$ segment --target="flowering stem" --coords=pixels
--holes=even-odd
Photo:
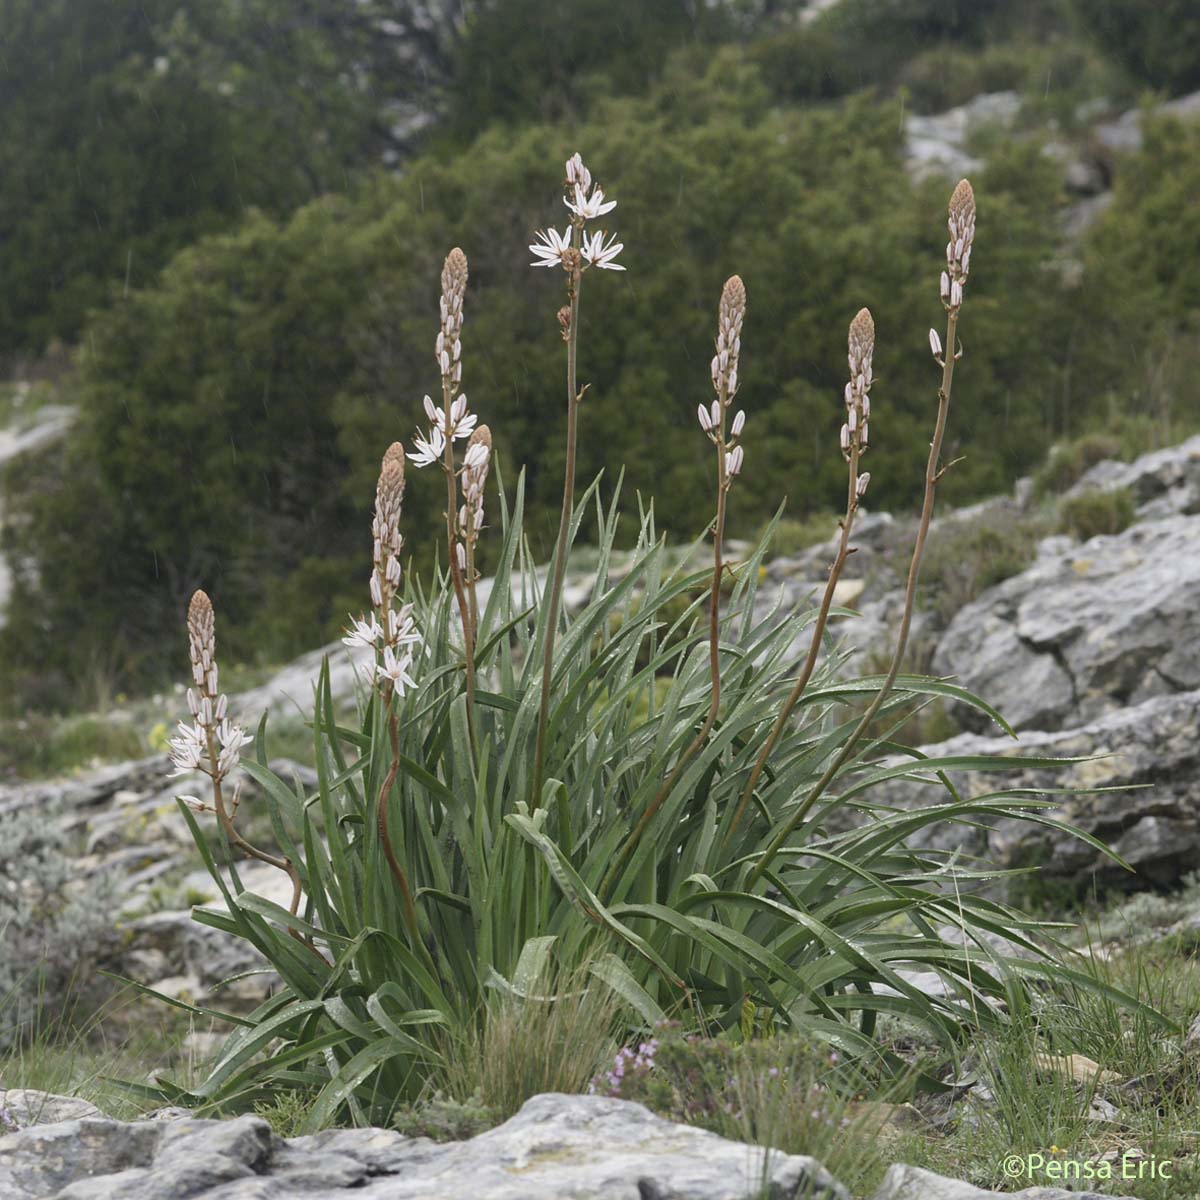
[[[293,892],[289,910],[292,916],[297,916],[302,891],[299,873],[294,864],[285,857],[277,857],[259,849],[244,839],[237,830],[232,815],[225,804],[220,774],[214,769],[211,778],[214,811],[229,842],[240,849],[250,857],[279,869],[287,874],[292,884]],[[328,961],[310,940],[301,935],[295,928],[289,927],[288,933],[328,965]],[[215,764],[219,759],[214,732],[210,727],[207,731],[207,743],[210,763]]]
[[[723,549],[728,481],[726,470],[725,424],[727,399],[723,387],[720,394],[720,422],[716,446],[718,469],[718,490],[716,519],[714,525],[714,563],[711,584],[709,624],[710,700],[706,718],[696,736],[683,753],[643,814],[630,836],[621,848],[601,883],[600,896],[606,899],[617,874],[640,840],[649,824],[671,791],[682,771],[703,745],[711,732],[719,710],[720,692],[719,636],[720,586],[724,569]]]
[[[562,507],[546,618],[541,697],[538,720],[533,785],[529,806],[532,811],[539,806],[543,781],[555,639],[565,573],[569,531],[572,518],[576,467],[577,417],[581,397],[577,388],[577,348],[582,270],[577,256],[570,270],[569,296],[570,310],[567,344],[567,438]],[[572,225],[572,245],[577,248],[579,240],[579,223]]]
[[[446,512],[447,540],[450,572],[462,622],[464,642],[468,731],[474,749],[475,674],[473,625],[462,574],[457,557],[455,531],[455,523],[458,504],[450,417],[452,401],[452,388],[449,379],[443,378],[443,403],[446,416],[446,433],[443,466],[447,483],[447,508]]]
[[[389,689],[384,702],[390,708],[388,727],[389,739],[392,750],[392,761],[379,794],[377,817],[377,830],[389,869],[401,893],[405,921],[414,950],[419,953],[423,950],[428,953],[420,937],[418,921],[411,889],[406,873],[398,860],[393,848],[388,825],[388,803],[391,790],[400,769],[400,756],[397,714],[392,706],[392,693]]]
[[[935,428],[928,457],[922,511],[907,578],[904,607],[897,642],[888,673],[882,686],[836,757],[784,827],[772,840],[748,876],[746,887],[751,887],[758,880],[790,836],[808,814],[850,756],[881,708],[895,683],[907,647],[922,557],[932,517],[936,486],[947,467],[940,467],[941,452],[952,389],[958,308],[950,308],[948,313],[943,370]]]
[[[859,448],[856,442],[851,445],[847,505],[845,516],[841,523],[841,535],[838,550],[828,578],[806,658],[799,676],[775,721],[769,736],[759,753],[749,778],[744,788],[723,844],[728,845],[734,835],[767,760],[777,744],[787,721],[803,694],[816,665],[836,588],[842,570],[851,552],[849,544],[853,522],[858,508],[857,485]]]

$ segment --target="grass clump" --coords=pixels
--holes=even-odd
[[[1042,495],[1062,493],[1074,485],[1090,468],[1103,461],[1118,460],[1126,457],[1124,444],[1120,438],[1108,433],[1089,433],[1067,442],[1059,443],[1052,447],[1043,465],[1034,475],[1035,494]]]
[[[977,519],[946,521],[928,550],[926,588],[924,603],[935,613],[940,624],[946,625],[956,613],[991,587],[1025,570],[1036,558],[1038,541],[1049,531],[1041,519],[1001,508],[987,511]]]
[[[1122,532],[1132,524],[1135,518],[1135,506],[1132,494],[1127,487],[1111,489],[1089,489],[1061,500],[1058,506],[1059,530],[1083,541],[1102,535],[1114,535]]]

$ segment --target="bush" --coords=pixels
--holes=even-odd
[[[1065,497],[1059,502],[1058,511],[1060,531],[1084,541],[1097,536],[1118,534],[1130,526],[1135,518],[1135,507],[1132,493],[1126,488],[1111,489],[1089,489],[1070,497]]]
[[[539,125],[483,135],[463,156],[414,158],[400,181],[380,180],[349,198],[320,200],[281,225],[261,215],[176,257],[155,286],[136,291],[88,330],[77,395],[83,417],[63,459],[27,464],[9,478],[5,535],[19,572],[0,660],[28,695],[70,697],[80,661],[110,660],[120,689],[159,684],[172,659],[171,638],[192,590],[205,581],[228,619],[230,651],[249,662],[303,652],[345,603],[346,581],[366,576],[365,549],[358,538],[380,430],[403,435],[421,406],[410,385],[427,364],[437,246],[464,245],[478,283],[464,337],[485,350],[472,361],[466,387],[488,396],[501,464],[528,460],[526,525],[535,557],[548,558],[560,500],[560,389],[544,312],[548,279],[524,277],[530,230],[565,211],[545,202],[539,167],[565,144],[562,126]],[[663,83],[644,98],[602,101],[574,133],[582,144],[604,145],[615,172],[608,190],[627,204],[639,285],[597,290],[588,310],[596,331],[583,362],[597,434],[579,447],[579,471],[589,479],[614,460],[624,463],[627,529],[636,529],[635,493],[657,496],[657,526],[681,541],[695,537],[706,500],[682,431],[692,429],[695,405],[673,385],[695,368],[691,348],[711,340],[704,311],[734,260],[746,264],[760,339],[744,364],[746,386],[769,398],[767,418],[748,434],[755,464],[734,503],[747,528],[770,516],[794,481],[799,445],[806,473],[794,515],[839,505],[844,482],[823,448],[838,432],[835,399],[842,387],[841,314],[856,310],[868,285],[877,296],[890,435],[879,447],[872,504],[882,508],[912,505],[920,482],[909,468],[928,444],[920,361],[904,351],[927,339],[929,290],[921,276],[943,251],[925,216],[938,186],[911,183],[894,114],[860,99],[839,110],[772,108],[757,72],[738,48],[724,48],[701,76],[669,62]],[[1042,264],[1055,245],[1056,169],[1032,147],[1013,146],[994,156],[986,174],[986,221],[1007,232],[979,279],[975,371],[954,435],[960,445],[987,445],[946,477],[950,498],[999,489],[1006,470],[1035,464],[1056,332],[1070,312]],[[413,479],[407,501],[415,563],[430,568],[444,499],[436,483]],[[1025,321],[1044,331],[1031,345]],[[283,582],[303,568],[303,586]]]
[[[171,743],[178,770],[210,775],[203,811],[215,813],[219,846],[277,866],[293,883],[289,909],[248,893],[222,876],[192,801],[180,805],[227,907],[194,911],[200,922],[250,941],[278,971],[283,987],[234,1031],[205,1082],[190,1092],[164,1081],[161,1096],[209,1111],[233,1111],[282,1090],[316,1094],[304,1124],[385,1120],[441,1088],[462,1104],[475,1093],[503,1115],[540,1087],[568,1085],[595,1070],[610,1031],[635,1044],[664,1019],[735,1042],[786,1033],[828,1045],[863,1068],[894,1075],[902,1064],[874,1035],[881,1009],[920,1027],[946,1046],[1004,1024],[1006,1006],[1052,967],[1024,933],[1035,925],[972,890],[999,873],[909,843],[938,823],[1020,818],[1056,801],[1029,793],[951,788],[945,774],[1048,766],[1047,760],[955,756],[881,765],[873,723],[901,723],[914,704],[936,695],[978,707],[1003,724],[983,702],[946,682],[902,674],[910,608],[886,677],[844,682],[818,653],[866,480],[858,471],[876,335],[865,308],[849,324],[849,404],[855,420],[830,447],[846,472],[844,534],[817,613],[765,622],[755,603],[763,543],[731,572],[724,556],[729,500],[750,484],[733,393],[755,410],[739,368],[747,290],[736,276],[721,289],[715,374],[717,415],[700,418],[714,448],[712,567],[680,576],[648,505],[639,512],[630,560],[612,570],[620,498],[595,482],[579,497],[569,467],[549,578],[534,586],[522,477],[497,499],[493,586],[477,596],[475,562],[494,442],[458,393],[466,258],[455,248],[443,263],[438,342],[443,407],[424,406],[437,431],[418,436],[414,454],[388,445],[376,483],[369,618],[356,619],[348,641],[376,652],[355,729],[337,717],[326,666],[317,685],[314,724],[318,785],[310,796],[269,770],[265,721],[254,738],[222,718],[213,602],[198,590],[187,607],[193,721]],[[399,558],[406,463],[442,471],[448,573],[404,582]],[[569,419],[564,461],[592,434],[578,382],[583,264],[608,262],[592,240],[583,257],[544,234],[538,254],[556,268],[550,311],[564,298]],[[240,767],[263,788],[279,853],[258,848],[239,831],[226,780]],[[594,519],[599,545],[595,584],[579,610],[563,611],[562,594],[578,529]],[[708,582],[710,617],[685,646],[660,644],[661,610]],[[926,805],[910,812],[870,804],[872,784],[905,775],[934,789]],[[930,463],[940,462],[951,390],[926,363],[938,407]],[[975,198],[964,182],[951,198],[951,235],[970,239]],[[982,935],[1000,928],[1036,959],[1001,958]],[[918,569],[936,484],[931,471],[912,567]],[[942,977],[946,991],[916,986],[903,972],[915,964]],[[963,930],[970,951],[931,932],[946,921]],[[793,645],[806,630],[811,648],[798,669]],[[663,696],[657,671],[668,657],[676,661]],[[1080,981],[1080,973],[1055,962],[1055,977]],[[588,296],[612,285],[588,274]],[[581,238],[589,218],[577,216],[570,237]],[[958,304],[947,318],[947,338],[957,329]],[[867,809],[866,826],[840,818]]]
[[[1035,493],[1041,495],[1061,493],[1069,489],[1093,466],[1101,462],[1124,458],[1121,440],[1110,434],[1092,433],[1083,435],[1070,442],[1056,444],[1051,449],[1044,464],[1034,476]]]
[[[1192,0],[1158,0],[1149,6],[1140,0],[1075,0],[1075,8],[1084,27],[1093,34],[1104,49],[1136,78],[1151,88],[1178,94],[1200,87],[1200,14]]]
[[[113,882],[101,876],[80,880],[60,825],[61,815],[50,808],[22,809],[0,817],[0,977],[0,1049],[45,1033],[51,1024],[68,1024],[75,1012],[86,1015],[104,990],[94,977],[94,969],[112,938]]]
[[[1043,523],[1005,508],[999,508],[968,519],[944,521],[931,544],[923,577],[926,590],[926,603],[933,609],[942,625],[948,624],[955,614],[989,588],[1025,570],[1035,559],[1038,540],[1048,532]]]

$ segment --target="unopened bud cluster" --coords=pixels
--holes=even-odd
[[[441,323],[435,346],[435,354],[442,377],[444,404],[439,408],[427,394],[422,402],[430,424],[430,433],[426,436],[416,435],[410,460],[418,469],[443,460],[447,445],[458,439],[469,437],[478,419],[468,411],[467,396],[457,394],[462,376],[461,349],[461,331],[463,320],[463,305],[468,275],[467,259],[462,250],[457,247],[451,250],[444,263],[441,279],[442,289],[440,301]]]
[[[444,263],[441,279],[442,291],[440,302],[441,327],[436,341],[435,352],[444,383],[455,389],[460,385],[462,372],[460,337],[463,319],[463,304],[468,274],[467,260],[462,250],[457,247],[451,250]]]
[[[840,447],[844,457],[848,462],[856,451],[860,457],[869,447],[870,391],[873,380],[872,367],[875,333],[873,318],[868,309],[862,308],[850,324],[848,334],[848,361],[850,377],[844,389],[846,419],[840,430]],[[856,493],[861,499],[869,482],[869,472],[857,477]]]
[[[949,240],[946,247],[946,257],[947,265],[940,278],[940,294],[944,307],[949,311],[955,311],[962,306],[964,289],[969,272],[972,244],[975,231],[976,209],[972,185],[964,178],[956,186],[949,201],[948,212]]]
[[[701,427],[713,443],[721,448],[724,455],[725,487],[741,470],[744,459],[743,448],[738,442],[745,426],[745,412],[739,409],[726,431],[725,416],[737,392],[739,384],[738,373],[740,353],[740,339],[746,306],[746,292],[742,279],[735,275],[725,282],[719,307],[715,353],[711,362],[711,375],[716,397],[709,406],[699,404],[697,414]]]
[[[492,441],[489,427],[481,424],[471,436],[464,459],[461,480],[463,503],[459,510],[456,548],[460,569],[466,570],[468,560],[468,550],[473,548],[478,539],[484,523],[484,491],[490,464]]]
[[[200,769],[217,782],[229,775],[238,764],[241,749],[252,740],[243,729],[230,721],[227,715],[228,697],[219,692],[215,642],[215,618],[211,601],[205,592],[197,590],[192,596],[187,615],[189,650],[194,686],[187,690],[187,701],[193,724],[179,723],[177,736],[169,741],[174,778]]]
[[[403,545],[400,523],[405,482],[404,471],[405,455],[401,443],[393,443],[383,457],[377,488],[373,526],[373,568],[369,583],[373,611],[370,618],[355,618],[343,641],[347,646],[371,648],[382,654],[382,662],[376,665],[380,680],[390,680],[400,695],[414,682],[408,672],[412,664],[413,648],[421,639],[414,629],[411,604],[396,607],[401,581],[400,555]]]

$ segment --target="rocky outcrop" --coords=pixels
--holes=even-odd
[[[546,1094],[531,1098],[511,1121],[467,1141],[442,1144],[381,1129],[343,1129],[287,1139],[278,1138],[264,1120],[249,1115],[226,1121],[197,1120],[172,1111],[166,1120],[126,1123],[90,1116],[27,1128],[0,1137],[0,1194],[9,1200],[279,1200],[299,1196],[321,1200],[451,1200],[474,1196],[481,1200],[756,1200],[766,1192],[775,1200],[850,1200],[849,1192],[814,1159],[729,1141],[709,1132],[663,1120],[639,1104],[599,1097]],[[870,1200],[1003,1200],[1002,1195],[909,1166],[893,1165]],[[1004,1195],[1010,1200],[1102,1200],[1096,1193],[1037,1188]]]
[[[440,1144],[379,1129],[337,1130],[283,1140],[261,1119],[248,1115],[224,1122],[188,1119],[126,1123],[101,1119],[72,1120],[25,1129],[0,1139],[0,1194],[8,1200],[159,1200],[169,1197],[222,1200],[265,1200],[303,1195],[318,1200],[355,1197],[366,1200],[459,1200],[466,1195],[488,1200],[553,1200],[599,1196],[619,1200],[752,1200],[766,1181],[773,1196],[849,1200],[849,1193],[814,1159],[768,1152],[656,1117],[641,1105],[601,1097],[548,1094],[534,1097],[508,1122],[467,1142]]]
[[[1052,827],[1025,820],[944,824],[924,834],[925,844],[940,849],[961,848],[997,867],[1039,865],[1039,880],[1054,880],[1069,886],[1084,886],[1092,882],[1132,890],[1175,885],[1186,872],[1200,868],[1200,716],[1200,690],[1150,700],[1071,730],[1055,732],[1023,732],[1017,740],[966,734],[922,750],[930,756],[987,755],[1082,759],[1054,769],[1023,769],[990,775],[949,772],[961,795],[973,797],[998,788],[1039,788],[1070,789],[1047,814],[1071,824],[1105,843],[1133,869],[1132,874],[1081,839]],[[949,798],[937,781],[892,780],[873,790],[873,802],[908,807],[944,802]]]

